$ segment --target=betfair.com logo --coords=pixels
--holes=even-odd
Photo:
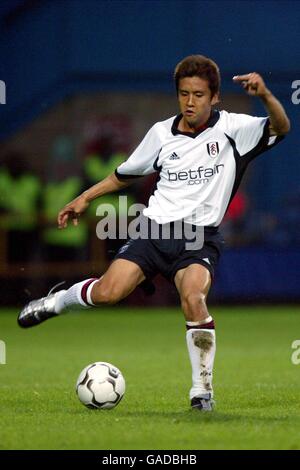
[[[6,85],[4,81],[0,80],[0,104],[6,104]]]

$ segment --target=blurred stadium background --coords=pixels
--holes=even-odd
[[[0,251],[1,305],[20,304],[32,297],[44,295],[50,285],[63,279],[70,283],[84,276],[102,274],[105,270],[119,243],[97,240],[95,231],[98,220],[94,204],[77,229],[60,232],[56,229],[56,216],[59,209],[84,189],[106,176],[131,152],[152,124],[178,112],[172,76],[174,67],[184,56],[199,53],[209,56],[219,64],[222,76],[222,107],[230,111],[265,115],[259,100],[247,97],[231,80],[233,75],[254,71],[261,73],[270,88],[282,102],[291,120],[292,130],[285,142],[253,163],[223,223],[223,230],[227,243],[210,297],[211,303],[294,302],[300,300],[299,277],[300,245],[300,208],[299,107],[291,102],[293,80],[300,80],[300,57],[299,40],[300,4],[296,1],[249,1],[113,0],[2,0],[0,6],[0,50],[1,58],[0,79],[6,84],[6,104],[0,104],[1,125],[0,130]],[[156,281],[157,293],[147,299],[148,306],[177,304],[177,293],[160,278]],[[154,182],[151,177],[132,187],[130,201],[145,202]],[[124,302],[128,305],[145,303],[144,295],[138,290]],[[117,195],[110,195],[99,201],[117,203]]]

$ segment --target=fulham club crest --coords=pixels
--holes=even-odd
[[[219,146],[218,142],[211,142],[207,144],[207,148],[208,154],[212,157],[216,157],[219,153]]]

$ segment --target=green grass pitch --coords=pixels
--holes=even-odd
[[[0,364],[0,449],[142,449],[155,450],[184,449],[300,449],[300,365],[292,364],[292,342],[300,337],[300,307],[264,307],[241,307],[211,308],[217,327],[217,350],[214,379],[216,406],[214,413],[206,414],[190,410],[188,396],[191,380],[190,366],[185,341],[185,325],[180,309],[146,309],[109,308],[71,313],[28,330],[21,330],[16,323],[16,310],[1,310],[0,315],[0,339],[6,343],[6,364]],[[119,367],[125,376],[127,388],[124,398],[115,409],[104,411],[87,409],[79,401],[75,393],[76,379],[83,367],[94,361],[108,361]]]

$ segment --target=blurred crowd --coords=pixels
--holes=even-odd
[[[126,159],[128,151],[128,143],[120,138],[122,126],[108,120],[105,127],[99,123],[88,126],[87,135],[82,139],[79,146],[73,135],[59,135],[54,140],[44,164],[42,173],[36,170],[34,159],[18,152],[11,152],[2,157],[0,169],[0,228],[1,232],[0,249],[8,264],[15,263],[46,261],[84,261],[89,259],[89,239],[95,231],[95,216],[99,200],[91,203],[86,215],[76,228],[70,223],[66,230],[57,230],[57,215],[60,209],[86,189],[115,171],[117,166]],[[111,203],[115,208],[116,214],[119,215],[119,193],[107,195],[101,198],[101,203]],[[129,205],[136,200],[136,188],[126,190]]]

